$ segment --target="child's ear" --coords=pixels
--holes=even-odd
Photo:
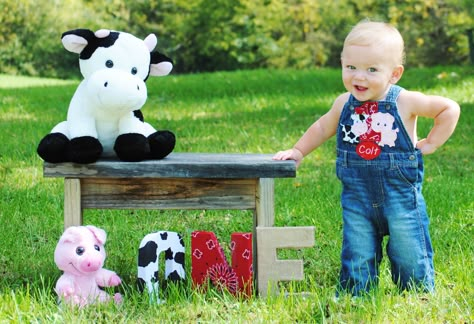
[[[395,84],[400,80],[404,71],[404,69],[403,65],[398,65],[393,69],[392,74],[390,81],[390,83]]]

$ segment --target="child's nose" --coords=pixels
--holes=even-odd
[[[359,80],[364,80],[366,79],[366,75],[364,71],[360,70],[359,70],[355,72],[354,79]]]

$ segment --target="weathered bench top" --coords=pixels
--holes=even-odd
[[[172,153],[163,160],[150,160],[138,162],[125,162],[114,159],[103,159],[91,164],[58,163],[58,164],[44,162],[44,177],[66,177],[81,178],[100,177],[123,178],[232,178],[280,178],[296,176],[296,165],[294,161],[274,161],[271,154],[251,154],[187,153]]]

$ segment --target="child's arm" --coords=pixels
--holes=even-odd
[[[403,98],[404,104],[407,104],[412,115],[426,117],[434,119],[434,124],[427,137],[418,141],[415,146],[421,150],[422,154],[426,155],[434,153],[435,151],[447,141],[454,131],[458,121],[460,113],[460,108],[458,104],[452,100],[444,97],[431,95],[425,95],[419,92],[407,91]]]
[[[322,144],[336,133],[338,125],[340,114],[343,107],[348,98],[348,94],[346,93],[338,97],[329,111],[310,126],[307,130],[294,146],[293,148],[276,153],[273,158],[275,160],[295,160],[298,167],[304,157]]]

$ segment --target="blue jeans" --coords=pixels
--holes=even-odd
[[[343,185],[342,195],[343,221],[343,240],[340,277],[338,292],[347,292],[356,296],[362,294],[378,284],[379,276],[379,266],[383,256],[382,245],[384,236],[389,235],[389,240],[386,249],[391,265],[392,280],[402,289],[419,287],[424,291],[434,291],[433,251],[429,234],[429,222],[424,199],[421,193],[421,187],[423,176],[423,164],[421,154],[418,150],[411,153],[390,153],[382,154],[375,160],[363,160],[354,152],[338,150],[337,163],[337,175]]]

